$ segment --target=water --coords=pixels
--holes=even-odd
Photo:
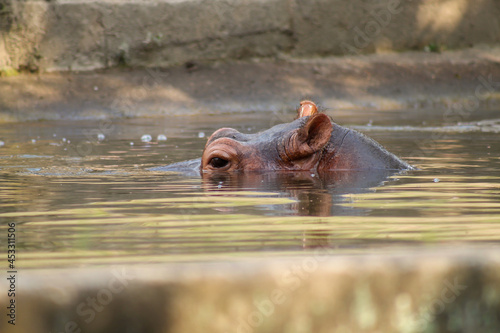
[[[384,252],[391,253],[410,248],[417,251],[423,247],[442,246],[458,247],[466,245],[498,246],[500,239],[500,128],[496,112],[477,112],[462,124],[446,123],[439,112],[421,112],[413,110],[397,112],[331,113],[338,123],[359,129],[420,169],[392,175],[369,172],[340,172],[324,175],[305,173],[282,174],[268,173],[207,177],[147,171],[148,168],[199,157],[206,141],[212,132],[221,127],[233,127],[245,133],[255,132],[292,119],[293,113],[264,115],[260,113],[150,119],[127,119],[106,121],[70,121],[9,124],[0,126],[0,140],[5,143],[0,149],[0,217],[4,234],[7,222],[16,222],[18,266],[26,268],[74,267],[120,263],[199,261],[235,259],[253,256],[295,255],[318,249],[328,249],[332,254]],[[152,140],[144,143],[141,137],[147,133]]]

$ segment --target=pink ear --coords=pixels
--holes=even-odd
[[[297,111],[297,115],[296,119],[308,116],[311,116],[318,113],[318,111],[317,107],[315,103],[309,100],[304,100],[300,102],[300,106],[298,110]]]

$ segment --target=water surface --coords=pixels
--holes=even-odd
[[[293,113],[273,114],[266,117],[259,113],[103,121],[56,121],[0,125],[0,219],[5,233],[7,222],[16,222],[18,265],[27,268],[69,267],[118,263],[204,261],[254,256],[295,255],[319,248],[332,254],[384,252],[391,253],[409,248],[415,250],[436,245],[458,247],[467,245],[498,246],[500,239],[500,148],[498,112],[477,112],[465,123],[446,123],[438,112],[407,111],[394,112],[330,113],[340,124],[356,128],[380,142],[390,150],[420,169],[391,175],[381,172],[340,172],[323,175],[311,173],[260,173],[211,177],[149,171],[148,168],[199,157],[208,136],[219,127],[233,127],[245,133],[252,133],[292,119]],[[144,133],[152,136],[152,142],[141,142]],[[167,141],[157,141],[158,135],[166,135]]]

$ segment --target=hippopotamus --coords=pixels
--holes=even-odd
[[[245,134],[231,128],[222,128],[214,132],[208,139],[200,159],[188,161],[182,164],[176,163],[169,166],[155,169],[165,171],[174,170],[178,168],[198,169],[203,174],[217,172],[283,171],[305,171],[320,172],[338,170],[367,170],[371,169],[398,170],[407,170],[413,167],[388,151],[377,142],[354,130],[336,124],[326,114],[318,112],[317,106],[314,102],[306,100],[301,102],[296,119],[290,123],[280,124],[261,132],[253,134]]]

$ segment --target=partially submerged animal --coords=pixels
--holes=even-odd
[[[298,118],[292,122],[278,125],[264,131],[254,134],[244,134],[232,128],[222,128],[213,133],[208,140],[204,149],[201,159],[187,161],[184,167],[193,168],[199,168],[201,173],[248,171],[316,171],[320,172],[334,170],[359,170],[374,169],[397,170],[413,169],[413,167],[385,149],[377,142],[354,130],[343,127],[335,123],[325,114],[319,113],[315,104],[310,101],[302,101],[298,113]],[[173,170],[177,167],[183,167],[180,162],[157,170]]]
[[[298,111],[298,119],[292,122],[275,126],[265,131],[254,134],[244,134],[230,128],[223,128],[216,131],[208,140],[202,155],[200,168],[202,172],[223,171],[235,171],[314,170],[323,171],[332,170],[387,169],[399,170],[412,168],[409,164],[403,161],[388,151],[375,141],[354,130],[343,127],[331,121],[327,115],[318,112],[315,104],[310,101],[303,101]]]

